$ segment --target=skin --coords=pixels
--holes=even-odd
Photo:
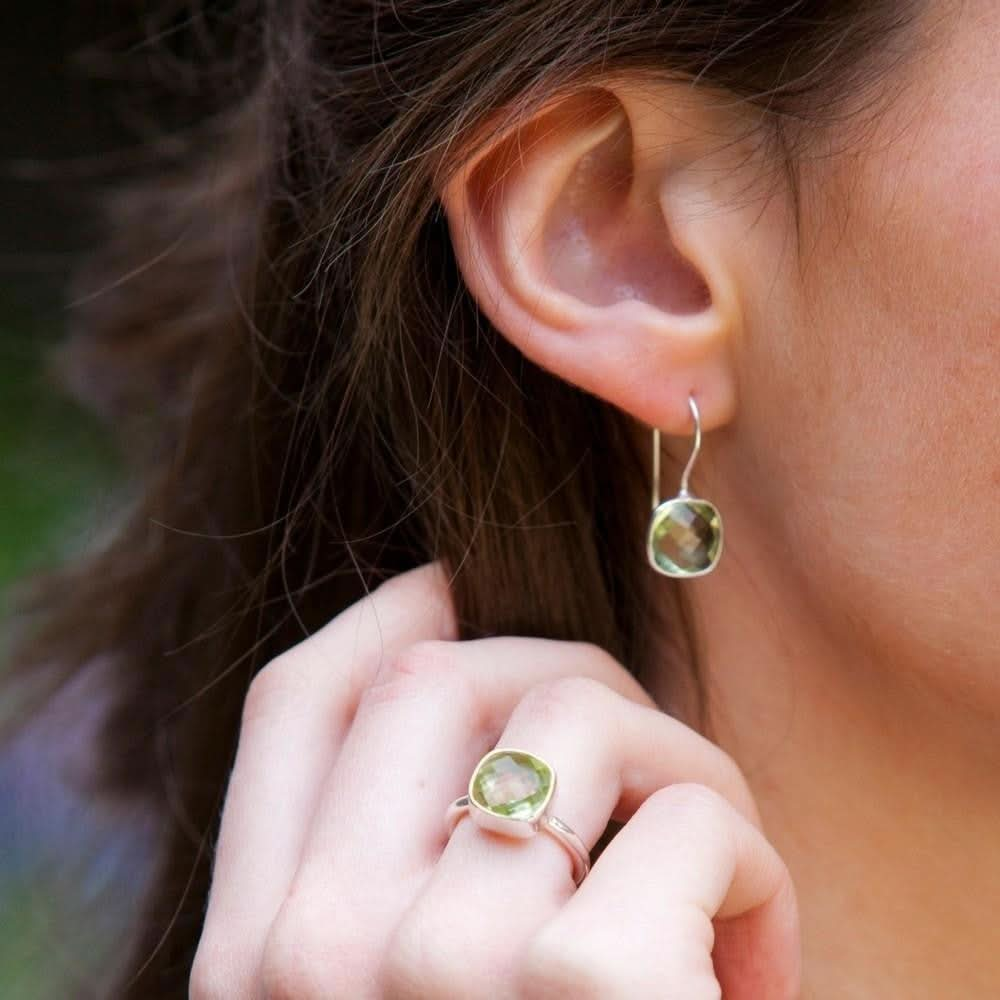
[[[665,493],[689,451],[688,394],[698,399],[706,441],[691,488],[716,502],[726,523],[726,551],[715,573],[688,583],[709,691],[709,728],[697,734],[683,677],[665,668],[648,692],[596,647],[510,636],[458,643],[444,576],[436,563],[393,580],[262,672],[251,689],[223,821],[207,918],[192,977],[192,997],[523,997],[931,998],[990,995],[1000,978],[993,912],[1000,893],[1000,635],[992,605],[1000,587],[1000,451],[997,428],[1000,357],[1000,75],[1000,7],[932,2],[906,41],[914,50],[883,79],[884,107],[818,131],[798,166],[799,210],[744,107],[681,84],[618,77],[550,105],[461,164],[441,192],[462,274],[485,313],[528,357],[631,414],[642,442],[653,424],[665,432]],[[592,847],[611,817],[625,824],[577,890],[565,850],[545,835],[518,841],[489,834],[465,819],[446,840],[443,809],[464,790],[475,762],[494,745],[524,746],[551,761],[560,775],[552,807]],[[651,598],[674,584],[650,572]]]
[[[714,916],[741,919],[760,953],[752,960],[734,947],[724,967],[739,997],[793,997],[799,973],[795,897],[786,867],[761,832],[752,796],[737,766],[714,744],[663,712],[619,664],[592,645],[513,637],[458,642],[445,573],[434,563],[395,578],[257,676],[247,699],[242,736],[224,812],[209,910],[192,974],[192,997],[635,997],[666,989],[679,998],[719,995],[711,954]],[[551,808],[592,848],[612,815],[628,822],[576,890],[566,849],[544,834],[521,840],[487,833],[466,818],[447,840],[443,807],[464,791],[477,760],[494,745],[528,747],[553,763],[559,776]],[[622,919],[607,920],[615,903]]]

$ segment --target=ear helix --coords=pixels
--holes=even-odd
[[[647,532],[647,555],[651,566],[659,572],[670,577],[686,579],[705,575],[716,567],[723,549],[723,526],[720,513],[713,503],[691,494],[688,488],[689,476],[700,450],[701,442],[700,414],[693,396],[689,396],[689,406],[694,423],[694,441],[691,455],[684,469],[677,495],[662,502],[659,498],[660,478],[660,430],[653,428],[652,509]]]

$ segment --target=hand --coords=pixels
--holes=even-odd
[[[755,805],[740,771],[719,748],[657,708],[638,683],[606,653],[590,644],[508,637],[459,642],[443,570],[435,563],[400,575],[265,668],[254,681],[246,700],[239,747],[224,809],[208,911],[191,978],[192,1000],[255,998],[442,998],[505,1000],[620,998],[783,1000],[798,995],[799,950],[795,896],[786,867],[761,832]],[[528,749],[552,763],[559,778],[550,808],[592,848],[611,819],[625,823],[576,889],[566,848],[543,832],[522,841],[484,831],[466,816],[447,840],[444,812],[465,789],[479,757],[498,744]]]

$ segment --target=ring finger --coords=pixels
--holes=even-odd
[[[326,778],[289,893],[273,925],[265,948],[261,973],[267,995],[324,996],[367,996],[389,934],[431,871],[445,844],[445,807],[464,790],[476,761],[491,746],[516,704],[534,684],[573,674],[593,677],[620,698],[653,705],[641,685],[605,652],[589,644],[513,637],[460,642],[419,642],[391,658],[363,694],[336,762]]]
[[[467,819],[458,824],[425,887],[399,924],[390,945],[387,974],[389,996],[494,997],[507,995],[497,984],[515,982],[519,958],[533,935],[564,906],[574,891],[569,857],[563,845],[544,833],[525,839],[493,835]],[[713,788],[756,828],[761,823],[744,777],[728,755],[698,733],[653,706],[632,701],[592,678],[573,676],[535,685],[515,707],[498,745],[525,749],[551,763],[558,778],[547,812],[568,824],[590,850],[611,820],[625,821],[659,788],[678,782],[693,782]]]

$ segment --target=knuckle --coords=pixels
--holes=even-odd
[[[469,959],[457,945],[453,927],[450,932],[436,933],[425,917],[418,912],[412,912],[403,918],[393,932],[383,957],[381,980],[384,996],[397,1000],[424,1000],[430,996],[440,1000],[467,1000],[473,995],[468,971],[470,967]]]
[[[450,698],[468,700],[472,694],[471,678],[462,670],[456,644],[447,641],[425,640],[407,647],[385,661],[367,688],[361,694],[359,711],[369,710],[388,704],[394,704],[431,691],[446,690]]]
[[[704,772],[712,786],[701,784],[707,795],[717,795],[725,803],[736,809],[755,825],[761,826],[760,815],[748,781],[741,768],[734,758],[720,746],[699,735],[700,753],[704,762]]]
[[[264,947],[259,973],[261,992],[270,1000],[316,1000],[338,994],[354,977],[352,967],[363,953],[359,943],[344,935],[338,927],[332,926],[329,909],[313,901],[303,892],[288,897],[273,924]]]
[[[255,725],[262,719],[271,720],[294,700],[300,688],[290,653],[283,653],[263,667],[253,678],[245,695],[242,712],[242,727],[247,728]]]
[[[731,806],[715,789],[694,781],[678,781],[673,784],[658,788],[646,801],[658,808],[666,809],[672,812],[682,812],[713,817],[728,816]]]
[[[580,651],[582,659],[592,664],[595,668],[615,674],[620,674],[623,668],[619,661],[605,648],[594,642],[582,640],[576,643]]]
[[[233,995],[238,988],[237,975],[238,962],[228,946],[211,943],[204,938],[199,943],[191,969],[189,981],[189,1000],[222,1000]]]
[[[292,963],[281,965],[268,965],[262,968],[261,974],[260,995],[268,1000],[320,1000],[326,995],[317,981],[312,969]]]
[[[726,799],[712,788],[695,782],[678,782],[661,788],[652,793],[645,801],[640,808],[647,811],[661,812],[673,822],[683,822],[700,825],[722,826],[730,821],[733,809]]]
[[[716,746],[718,772],[723,786],[731,797],[732,805],[747,817],[754,825],[761,826],[761,820],[758,808],[749,784],[741,768],[734,758],[723,749]]]
[[[712,744],[716,759],[716,766],[726,784],[734,787],[749,788],[741,768],[732,756],[716,744]]]
[[[610,691],[629,701],[653,709],[658,708],[655,701],[642,685],[634,673],[625,668],[619,659],[602,646],[588,641],[576,642],[580,652],[580,663],[586,665],[586,675],[606,689],[605,694]]]
[[[536,936],[526,950],[517,974],[518,996],[524,1000],[584,1000],[620,996],[621,971],[610,968],[610,961],[605,949],[589,947],[581,936],[557,934],[543,931]]]
[[[665,995],[683,997],[687,1000],[722,1000],[723,994],[721,984],[716,975],[712,954],[714,938],[714,928],[710,916],[692,907],[687,914],[687,926],[682,919],[676,925],[678,931],[674,936],[669,960],[661,971],[661,976],[666,988]]]
[[[422,605],[438,628],[438,633],[446,640],[458,639],[458,625],[448,581],[448,575],[440,559],[395,575],[380,584],[373,593],[376,603],[386,600],[393,601],[398,600]]]
[[[663,996],[683,998],[687,1000],[723,1000],[722,987],[715,973],[711,956],[706,954],[701,957],[698,967],[687,966],[676,971],[667,970],[660,979],[664,991]]]
[[[677,971],[677,975],[693,981],[708,976],[714,978],[714,969],[711,956],[716,937],[715,925],[711,916],[700,906],[689,903],[675,905],[669,909],[669,925],[671,929],[671,967]]]
[[[544,681],[531,687],[518,704],[516,713],[540,725],[545,725],[568,715],[574,718],[594,718],[607,713],[608,704],[607,700],[608,690],[602,683],[588,677],[575,675]]]
[[[427,639],[412,644],[388,659],[380,669],[375,679],[390,681],[397,678],[415,678],[422,679],[447,675],[456,667],[455,644],[446,641]]]
[[[601,1000],[650,995],[651,977],[655,975],[656,996],[683,998],[687,1000],[721,1000],[721,988],[715,973],[711,954],[714,940],[714,930],[711,919],[697,908],[687,908],[685,913],[671,914],[668,953],[657,956],[655,972],[643,960],[637,960],[633,941],[622,942],[619,948],[607,946],[614,936],[604,939],[604,946],[597,946],[590,935],[555,922],[537,935],[526,949],[516,974],[517,996],[522,1000]]]

